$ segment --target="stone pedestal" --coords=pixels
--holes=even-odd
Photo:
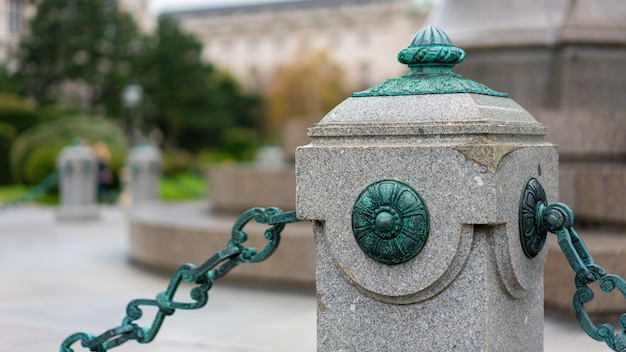
[[[159,200],[159,185],[161,178],[161,153],[158,148],[147,144],[141,144],[132,148],[129,153],[127,164],[130,170],[130,178],[131,202],[134,206],[153,202]]]
[[[547,249],[542,250],[535,258],[527,258],[522,248],[518,229],[520,194],[530,176],[539,179],[551,198],[557,195],[557,152],[555,147],[543,141],[545,130],[528,112],[502,94],[452,73],[450,67],[464,59],[463,51],[451,45],[445,33],[430,27],[419,32],[409,47],[399,54],[399,60],[412,68],[411,74],[354,94],[329,113],[308,133],[313,142],[296,150],[297,216],[314,222],[317,257],[316,281],[318,297],[318,351],[441,351],[462,350],[543,351],[543,269]]]
[[[60,206],[57,212],[57,218],[60,220],[87,220],[99,218],[99,208],[97,202],[97,170],[96,159],[90,148],[77,142],[76,144],[63,148],[60,153],[57,159],[57,170],[59,173],[59,178]]]

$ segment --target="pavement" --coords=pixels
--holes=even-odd
[[[0,212],[0,351],[38,352],[45,351],[59,351],[61,343],[71,334],[82,331],[97,335],[120,324],[125,315],[125,308],[129,301],[138,298],[153,298],[168,287],[169,277],[146,271],[131,264],[128,257],[126,216],[121,209],[109,207],[103,208],[100,220],[87,222],[58,222],[53,208],[28,206]],[[223,352],[307,352],[316,350],[316,294],[311,291],[272,290],[222,283],[218,281],[209,292],[209,303],[200,310],[179,311],[167,318],[154,341],[147,346],[130,341],[114,349],[115,351],[188,352],[206,351]],[[605,345],[589,338],[575,322],[546,314],[544,325],[544,350],[548,352],[611,351]],[[154,312],[147,310],[139,323],[144,326],[149,326]],[[87,350],[76,343],[71,347],[76,351]],[[179,292],[182,301],[189,286]]]

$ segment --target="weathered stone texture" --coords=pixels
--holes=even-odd
[[[543,314],[542,279],[546,249],[533,259],[526,258],[520,244],[518,225],[520,194],[529,177],[538,177],[551,199],[557,198],[557,149],[542,140],[544,129],[526,111],[509,99],[466,94],[348,98],[308,131],[313,143],[296,150],[297,212],[300,217],[314,221],[317,253],[318,329],[318,351],[496,350],[517,351],[541,351],[543,346],[541,318]],[[351,213],[355,201],[366,187],[380,180],[397,180],[413,188],[422,198],[430,215],[430,234],[422,249],[415,258],[398,265],[381,264],[368,257],[357,244],[351,226]]]

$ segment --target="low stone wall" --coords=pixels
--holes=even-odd
[[[293,165],[279,168],[264,168],[242,165],[211,167],[208,172],[208,180],[210,187],[210,198],[215,211],[239,214],[252,206],[250,205],[263,207],[274,206],[286,211],[295,209],[295,170]]]
[[[181,264],[188,263],[199,265],[219,250],[224,249],[231,236],[231,229],[237,217],[233,215],[213,215],[206,204],[154,206],[133,210],[129,215],[129,224],[130,256],[134,262],[149,268],[171,273]],[[221,281],[242,282],[267,286],[315,288],[315,248],[311,223],[307,222],[288,224],[282,233],[281,242],[277,251],[264,262],[253,264],[241,264],[219,280]],[[244,245],[261,250],[268,242],[262,237],[267,225],[256,224],[252,220],[244,230],[248,233],[249,239]]]

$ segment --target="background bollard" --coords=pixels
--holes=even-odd
[[[546,250],[540,250],[531,258],[525,255],[518,228],[520,191],[531,176],[540,180],[549,198],[557,199],[558,157],[556,147],[543,141],[546,130],[530,114],[504,94],[452,73],[452,66],[464,60],[465,53],[452,45],[445,32],[429,26],[417,34],[409,47],[398,54],[398,60],[411,68],[411,74],[384,82],[365,91],[356,93],[336,107],[308,132],[313,142],[296,150],[297,212],[301,219],[313,220],[317,255],[318,351],[543,351],[543,272]]]
[[[158,148],[148,144],[140,144],[130,149],[127,161],[127,165],[130,170],[130,182],[131,204],[134,206],[153,202],[159,200],[159,186],[162,171],[161,164],[161,153]]]
[[[77,141],[75,144],[62,149],[57,159],[57,167],[59,175],[59,184],[60,206],[57,212],[57,218],[60,220],[87,220],[99,218],[99,207],[97,203],[97,174],[96,159],[91,149]]]

